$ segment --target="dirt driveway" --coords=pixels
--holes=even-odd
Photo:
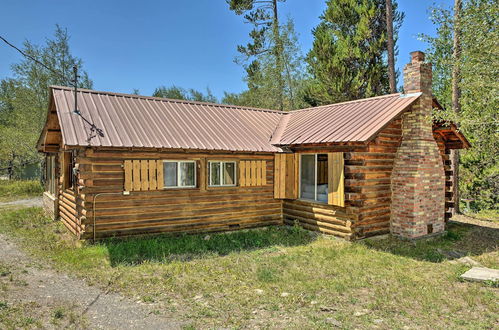
[[[13,307],[5,317],[28,320],[27,327],[31,328],[38,327],[52,329],[66,328],[83,329],[180,329],[181,324],[162,315],[157,315],[154,306],[133,301],[114,293],[109,293],[99,288],[88,285],[83,281],[55,271],[49,267],[35,260],[20,250],[12,239],[0,234],[0,309]],[[4,325],[15,328],[19,327],[19,323],[13,324],[1,319],[2,315],[0,312],[0,328]],[[18,312],[18,316],[10,314]]]

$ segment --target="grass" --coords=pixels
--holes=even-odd
[[[479,220],[495,222],[495,223],[499,223],[499,210],[482,210],[476,213],[472,213],[466,214],[470,217],[475,218]]]
[[[35,180],[16,181],[10,180],[0,180],[0,202],[4,202],[19,199],[37,196],[41,196],[43,189],[39,181]]]
[[[492,285],[462,282],[458,277],[470,267],[449,262],[447,251],[461,251],[488,267],[499,267],[498,233],[495,229],[457,223],[450,224],[445,237],[415,243],[403,242],[393,239],[369,240],[353,243],[313,234],[296,227],[274,227],[223,234],[167,236],[104,240],[94,245],[73,240],[61,225],[46,218],[38,208],[0,210],[0,231],[16,237],[25,249],[62,270],[71,272],[91,283],[154,305],[155,312],[185,320],[192,328],[201,327],[328,328],[334,325],[346,328],[401,328],[405,326],[427,328],[431,323],[434,327],[471,328],[493,328],[497,323],[498,290]]]

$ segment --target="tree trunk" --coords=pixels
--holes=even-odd
[[[386,17],[387,39],[388,61],[388,71],[389,79],[390,93],[396,93],[396,88],[395,65],[394,50],[393,27],[393,17],[392,0],[386,0]]]
[[[283,61],[283,48],[282,41],[280,36],[279,25],[277,4],[277,0],[273,0],[273,15],[274,13],[273,22],[273,34],[275,42],[274,51],[275,56],[276,60],[276,66],[278,90],[278,102],[280,110],[284,110],[284,81],[283,74],[284,70]]]
[[[460,99],[461,95],[460,82],[461,75],[460,71],[461,49],[461,42],[460,19],[462,8],[462,0],[454,0],[454,25],[453,48],[452,92],[452,107],[457,119],[461,110]],[[459,191],[459,165],[460,159],[459,154],[459,150],[453,150],[452,156],[453,182],[453,193],[454,205],[453,214],[460,214],[459,200],[460,202]]]

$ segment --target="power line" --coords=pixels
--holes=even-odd
[[[74,88],[75,95],[74,96],[75,104],[75,108],[73,111],[73,113],[81,117],[83,121],[90,125],[91,134],[87,140],[88,143],[95,135],[92,136],[92,133],[96,133],[103,138],[104,135],[103,130],[99,128],[93,123],[86,119],[77,108],[77,83],[78,79],[77,68],[76,64],[73,68],[74,72],[74,84],[65,76],[61,73],[49,67],[43,63],[32,56],[26,53],[8,41],[0,35],[0,39],[9,46],[17,50],[20,54],[29,59],[40,65],[54,74],[65,80],[67,84]]]
[[[49,67],[43,63],[32,56],[26,53],[8,41],[3,37],[0,34],[0,39],[9,46],[11,47],[17,51],[22,55],[27,58],[42,66],[43,67],[66,81],[66,83],[73,87],[75,87],[76,81],[75,84],[74,84],[69,81],[68,78],[61,73]]]

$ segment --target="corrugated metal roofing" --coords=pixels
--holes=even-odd
[[[78,89],[78,107],[82,116],[73,113],[74,103],[73,89],[53,85],[51,89],[60,123],[64,144],[70,146],[140,147],[262,152],[281,152],[280,145],[345,142],[367,142],[381,129],[419,97],[420,93],[407,95],[395,94],[288,112],[197,102],[149,97]],[[103,131],[103,136],[99,136],[83,118],[94,124]]]
[[[103,131],[102,137],[91,131],[90,126],[79,116],[73,113],[74,103],[74,95],[72,90],[66,87],[52,86],[51,88],[60,122],[64,144],[71,146],[145,147],[161,148],[218,150],[264,152],[278,152],[282,149],[270,144],[269,140],[283,113],[278,111],[206,103],[165,99],[78,89],[78,107],[83,117]]]
[[[356,142],[366,142],[376,135],[382,128],[403,111],[419,97],[421,93],[408,94],[406,95],[397,93],[388,95],[352,101],[318,107],[293,111],[284,115],[287,119],[280,121],[285,125],[277,127],[272,142],[276,145],[287,145],[321,143]]]

